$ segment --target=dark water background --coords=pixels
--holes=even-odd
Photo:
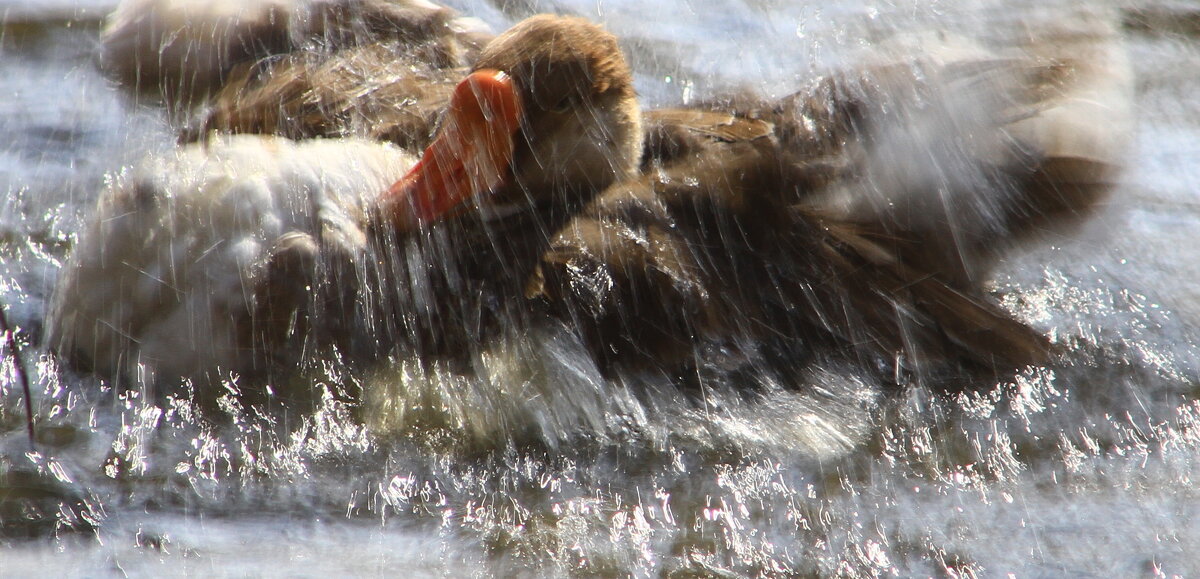
[[[802,389],[780,388],[758,402],[716,391],[701,407],[667,391],[651,401],[579,367],[580,350],[552,335],[498,345],[479,379],[398,367],[360,382],[332,371],[313,387],[357,393],[358,404],[330,396],[313,414],[260,413],[229,399],[207,419],[188,398],[148,401],[136,389],[124,393],[55,365],[40,344],[45,307],[57,274],[106,181],[148,152],[173,146],[170,128],[155,107],[134,105],[96,70],[100,22],[109,2],[5,2],[0,2],[0,291],[34,380],[39,452],[28,452],[20,388],[8,360],[0,374],[0,576],[319,576],[323,575],[598,576],[1191,576],[1200,573],[1200,405],[1197,400],[1200,251],[1200,8],[1178,1],[1117,5],[1135,72],[1137,128],[1121,184],[1109,203],[1083,227],[1010,252],[993,281],[996,298],[1073,350],[1068,360],[991,387],[956,395],[919,388],[886,397],[853,368],[815,368]],[[646,105],[685,102],[740,87],[778,96],[867,49],[881,32],[932,27],[988,35],[1020,21],[1040,2],[798,2],[676,2],[455,3],[499,30],[532,11],[560,8],[596,18],[626,40]]]

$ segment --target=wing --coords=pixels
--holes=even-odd
[[[90,369],[107,378],[153,374],[168,380],[201,376],[215,371],[246,370],[261,362],[261,352],[246,344],[249,322],[256,314],[255,297],[273,295],[257,289],[276,260],[272,254],[289,235],[302,234],[330,245],[352,245],[366,242],[361,229],[366,203],[406,170],[413,160],[393,147],[367,142],[322,140],[300,145],[270,137],[239,136],[181,148],[161,156],[151,157],[105,192],[87,230],[80,236],[56,286],[47,323],[49,346],[75,367]]]
[[[355,136],[389,141],[407,150],[421,150],[429,144],[441,111],[445,108],[461,70],[435,68],[424,62],[397,56],[398,49],[391,45],[370,45],[343,51],[334,58],[322,54],[294,53],[238,68],[207,108],[182,134],[181,141],[203,140],[212,132],[231,133],[275,134],[294,139]]]
[[[575,321],[602,362],[672,368],[685,363],[708,343],[771,343],[793,353],[839,352],[878,363],[918,366],[960,364],[998,374],[1048,360],[1052,349],[1046,338],[989,303],[984,295],[956,289],[933,274],[907,265],[894,251],[858,232],[859,226],[795,206],[798,185],[778,149],[745,144],[701,157],[695,164],[675,164],[670,170],[610,189],[557,236],[531,287],[531,294],[544,297],[559,314]]]

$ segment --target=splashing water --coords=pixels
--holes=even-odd
[[[11,138],[0,149],[0,293],[34,379],[37,453],[28,452],[22,396],[7,345],[0,354],[0,539],[4,575],[297,574],[500,576],[1086,575],[1161,576],[1196,574],[1200,531],[1192,515],[1200,455],[1196,322],[1200,315],[1195,250],[1200,63],[1193,8],[1166,1],[1116,7],[1135,70],[1137,125],[1120,185],[1091,220],[1005,252],[989,286],[1006,309],[1045,332],[1068,351],[1061,361],[957,393],[919,384],[899,391],[880,386],[875,370],[821,360],[790,374],[760,373],[752,393],[718,375],[699,391],[684,391],[665,378],[604,377],[575,335],[556,325],[480,347],[469,372],[413,356],[361,374],[331,355],[317,359],[298,381],[314,393],[304,404],[247,402],[241,378],[227,377],[208,398],[187,386],[163,395],[135,377],[113,384],[63,366],[42,346],[44,315],[57,276],[104,187],[148,154],[173,148],[172,128],[155,107],[132,105],[94,66],[102,2],[53,6],[0,1],[7,15],[0,38],[6,97],[0,100],[0,129]],[[680,2],[454,3],[500,30],[532,11],[569,10],[601,21],[623,39],[645,106],[701,101],[741,88],[773,96],[788,94],[824,70],[851,65],[891,33],[942,30],[995,40],[1058,8],[1018,0],[953,3],[901,2]]]

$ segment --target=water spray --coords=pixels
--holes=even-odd
[[[0,330],[5,336],[10,354],[13,359],[15,372],[22,386],[24,394],[28,436],[31,450],[36,452],[35,437],[31,391],[28,378],[15,336],[15,332],[9,327],[4,307],[0,304]]]

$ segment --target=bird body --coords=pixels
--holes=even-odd
[[[315,140],[299,143],[276,137],[234,136],[153,156],[115,182],[103,195],[87,231],[83,232],[60,276],[49,314],[49,344],[76,365],[110,377],[156,375],[166,380],[253,372],[265,354],[244,341],[255,305],[255,290],[273,251],[291,235],[302,234],[332,246],[355,247],[365,243],[365,212],[370,202],[412,166],[416,159],[393,146],[358,140]]]
[[[313,59],[337,59],[342,51],[371,46],[386,46],[399,56],[407,56],[435,68],[463,67],[472,61],[493,34],[480,20],[463,17],[448,8],[422,0],[123,0],[109,18],[101,37],[103,67],[126,87],[160,97],[171,112],[182,118],[221,89],[229,79],[244,76],[262,59],[303,53],[310,64]]]
[[[208,137],[208,143],[188,145],[105,194],[98,216],[63,274],[50,316],[55,350],[103,373],[129,373],[144,367],[173,379],[226,369],[246,373],[265,367],[294,366],[300,355],[330,347],[343,354],[375,361],[398,349],[425,357],[470,359],[496,334],[551,316],[583,336],[600,364],[611,371],[636,368],[676,375],[714,347],[794,366],[813,356],[844,356],[892,375],[929,374],[949,362],[997,375],[1049,360],[1054,349],[1045,337],[992,304],[980,282],[995,235],[1016,235],[1037,217],[1082,210],[1108,183],[1115,137],[1089,149],[1071,135],[1095,95],[1109,95],[1114,116],[1120,112],[1123,76],[1033,52],[1019,59],[935,39],[930,58],[881,64],[821,79],[785,99],[649,112],[643,125],[628,67],[612,35],[581,19],[541,15],[524,21],[486,45],[464,80],[453,86],[423,154],[353,140],[289,143],[274,137]],[[211,129],[272,132],[271,121],[235,127],[240,104],[270,101],[238,99],[276,85],[269,66],[252,83],[228,85],[237,97],[215,107]],[[301,72],[300,94],[310,94],[322,68],[290,68]],[[1098,33],[1074,37],[1079,46],[1109,40]],[[1045,197],[1069,188],[1080,195]],[[100,302],[84,300],[94,286]]]
[[[611,366],[652,366],[678,372],[715,348],[744,350],[751,361],[765,349],[793,364],[814,355],[850,356],[861,366],[882,368],[890,375],[928,375],[948,366],[970,366],[990,377],[1050,361],[1054,348],[1044,336],[991,303],[983,283],[1002,250],[1047,227],[1067,227],[1104,198],[1121,165],[1118,145],[1128,136],[1130,75],[1115,29],[1107,19],[1085,19],[1068,29],[1031,34],[1026,47],[998,52],[945,33],[898,39],[908,50],[879,50],[886,58],[815,80],[807,88],[775,102],[742,98],[681,109],[647,112],[646,175],[612,187],[559,232],[529,289],[579,326],[596,355]],[[1084,120],[1101,114],[1109,121],[1101,128]]]
[[[216,379],[294,365],[302,354],[328,346],[375,357],[395,347],[422,346],[419,336],[436,335],[429,348],[441,354],[477,336],[470,318],[511,309],[490,306],[521,298],[521,271],[530,271],[554,228],[600,189],[633,173],[641,147],[640,120],[628,70],[612,36],[580,19],[545,16],[529,19],[499,38],[453,91],[438,133],[420,159],[394,146],[354,139],[317,139],[294,142],[279,137],[255,135],[219,136],[153,157],[102,195],[98,211],[63,271],[49,316],[51,348],[74,364],[110,377],[151,375],[165,384],[185,378]]]

